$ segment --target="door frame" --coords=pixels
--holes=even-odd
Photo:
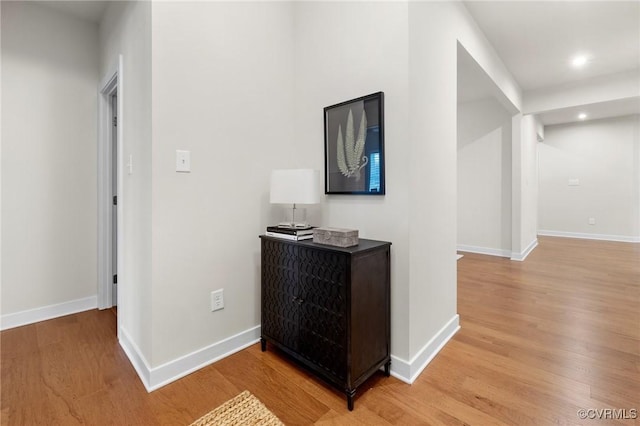
[[[112,160],[112,138],[113,134],[111,96],[115,94],[117,98],[117,120],[116,124],[117,140],[117,182],[116,195],[118,200],[116,209],[117,219],[117,271],[123,271],[123,214],[124,208],[121,195],[123,194],[123,97],[123,64],[122,55],[119,55],[117,64],[111,68],[99,86],[98,103],[98,129],[97,170],[98,198],[97,202],[98,210],[98,257],[97,261],[98,269],[98,309],[108,309],[121,301],[122,292],[118,291],[118,300],[113,300],[113,292],[112,259],[113,255],[112,198]],[[119,275],[119,282],[123,281]],[[117,321],[120,322],[120,314]]]

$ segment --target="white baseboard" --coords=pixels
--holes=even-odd
[[[599,240],[619,242],[629,242],[636,243],[640,242],[640,236],[629,236],[613,235],[599,234],[579,233],[559,231],[543,230],[539,230],[537,235],[544,236],[548,236],[569,238],[586,239]]]
[[[463,245],[457,245],[457,251],[474,253],[479,254],[495,256],[504,257],[511,257],[511,251],[509,250],[490,248],[473,246]]]
[[[524,261],[529,254],[537,247],[538,243],[538,241],[536,237],[521,253],[513,252],[511,254],[510,258],[514,261]]]
[[[118,332],[118,338],[120,345],[129,359],[146,389],[150,393],[150,373],[151,369],[146,359],[127,331],[121,327]]]
[[[124,329],[120,329],[119,337],[120,343],[148,392],[156,390],[166,385],[258,342],[260,338],[260,326],[256,326],[216,343],[156,367],[151,368],[147,360],[128,334]],[[404,382],[411,384],[444,346],[460,328],[459,323],[459,316],[457,314],[409,361],[392,355],[391,375]]]
[[[93,296],[61,303],[23,311],[0,316],[0,329],[4,330],[64,316],[97,308],[97,294]]]
[[[460,328],[459,321],[459,315],[457,314],[442,327],[442,328],[410,361],[402,360],[404,359],[391,355],[391,375],[408,384],[412,384],[431,361]]]
[[[130,335],[121,329],[120,338],[120,343],[132,363],[147,391],[151,392],[198,370],[258,342],[260,338],[260,326],[257,326],[205,347],[156,367],[151,368],[139,349],[132,341]]]

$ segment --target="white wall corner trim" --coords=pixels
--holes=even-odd
[[[261,326],[254,327],[168,362],[157,367],[151,368],[139,349],[131,340],[130,335],[121,328],[120,343],[134,367],[147,391],[151,392],[196,371],[259,342]]]
[[[120,327],[119,329],[118,336],[120,345],[123,349],[133,366],[146,389],[150,393],[150,373],[151,369],[146,359],[138,347],[133,341],[130,335],[124,328]]]
[[[538,241],[536,237],[521,253],[513,252],[511,254],[511,260],[516,261],[524,261],[531,252],[537,247],[538,243]]]
[[[4,315],[0,319],[1,324],[0,329],[5,330],[42,321],[64,316],[97,308],[97,295],[61,303]]]
[[[599,234],[579,233],[559,231],[545,230],[539,230],[538,233],[539,236],[547,236],[568,238],[587,239],[608,241],[619,242],[623,242],[640,243],[640,236],[633,236],[611,235]]]
[[[457,251],[462,252],[466,252],[487,255],[503,257],[507,257],[507,258],[511,257],[511,251],[509,250],[500,249],[483,247],[463,245],[457,245]]]
[[[414,382],[426,367],[455,334],[460,329],[459,320],[459,315],[455,314],[429,342],[409,361],[399,358],[391,354],[391,375],[404,382],[410,384]]]

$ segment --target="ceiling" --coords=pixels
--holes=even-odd
[[[48,1],[33,1],[33,3],[48,7],[74,16],[78,18],[96,23],[99,23],[103,15],[109,1],[90,0],[86,1]]]
[[[589,104],[549,111],[538,114],[539,118],[544,125],[554,125],[580,121],[578,115],[584,112],[587,116],[586,120],[593,120],[600,119],[623,116],[633,114],[640,114],[640,97],[619,99],[612,101]]]
[[[589,82],[596,78],[600,81],[614,81],[616,73],[636,72],[640,82],[640,2],[636,1],[472,1],[468,0],[463,3],[524,92],[540,89],[547,91]],[[542,112],[538,115],[543,125],[548,125],[579,121],[578,114],[585,111],[589,120],[640,113],[640,96]],[[587,65],[579,70],[570,64],[576,55],[586,55],[589,59]],[[477,74],[477,70],[470,68],[468,62],[462,62],[462,75],[471,81],[470,70]],[[470,96],[478,96],[483,86],[474,89],[467,87]],[[476,81],[482,81],[476,74]]]
[[[465,6],[524,92],[537,89],[559,87],[630,71],[637,72],[640,80],[640,1],[503,1],[489,1],[465,0]],[[491,96],[499,101],[510,111],[513,107],[479,65],[459,46],[459,77],[458,102],[467,102]],[[639,113],[640,97],[633,99],[620,100],[545,112],[538,115],[544,124],[557,124],[569,121],[576,121],[578,112],[586,111],[591,119]],[[109,2],[100,0],[66,1],[42,0],[35,3],[99,24]],[[590,58],[587,66],[582,69],[575,69],[571,64],[572,57],[578,54],[586,55]]]
[[[605,75],[640,69],[640,2],[636,1],[465,1],[465,6],[495,49],[502,60],[524,91],[566,84]],[[591,58],[588,65],[582,69],[575,69],[571,64],[572,56],[583,54]]]

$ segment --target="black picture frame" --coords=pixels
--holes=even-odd
[[[377,92],[372,94],[326,107],[324,109],[325,159],[325,194],[385,195],[384,122],[384,92]],[[364,128],[364,139],[361,138]]]

